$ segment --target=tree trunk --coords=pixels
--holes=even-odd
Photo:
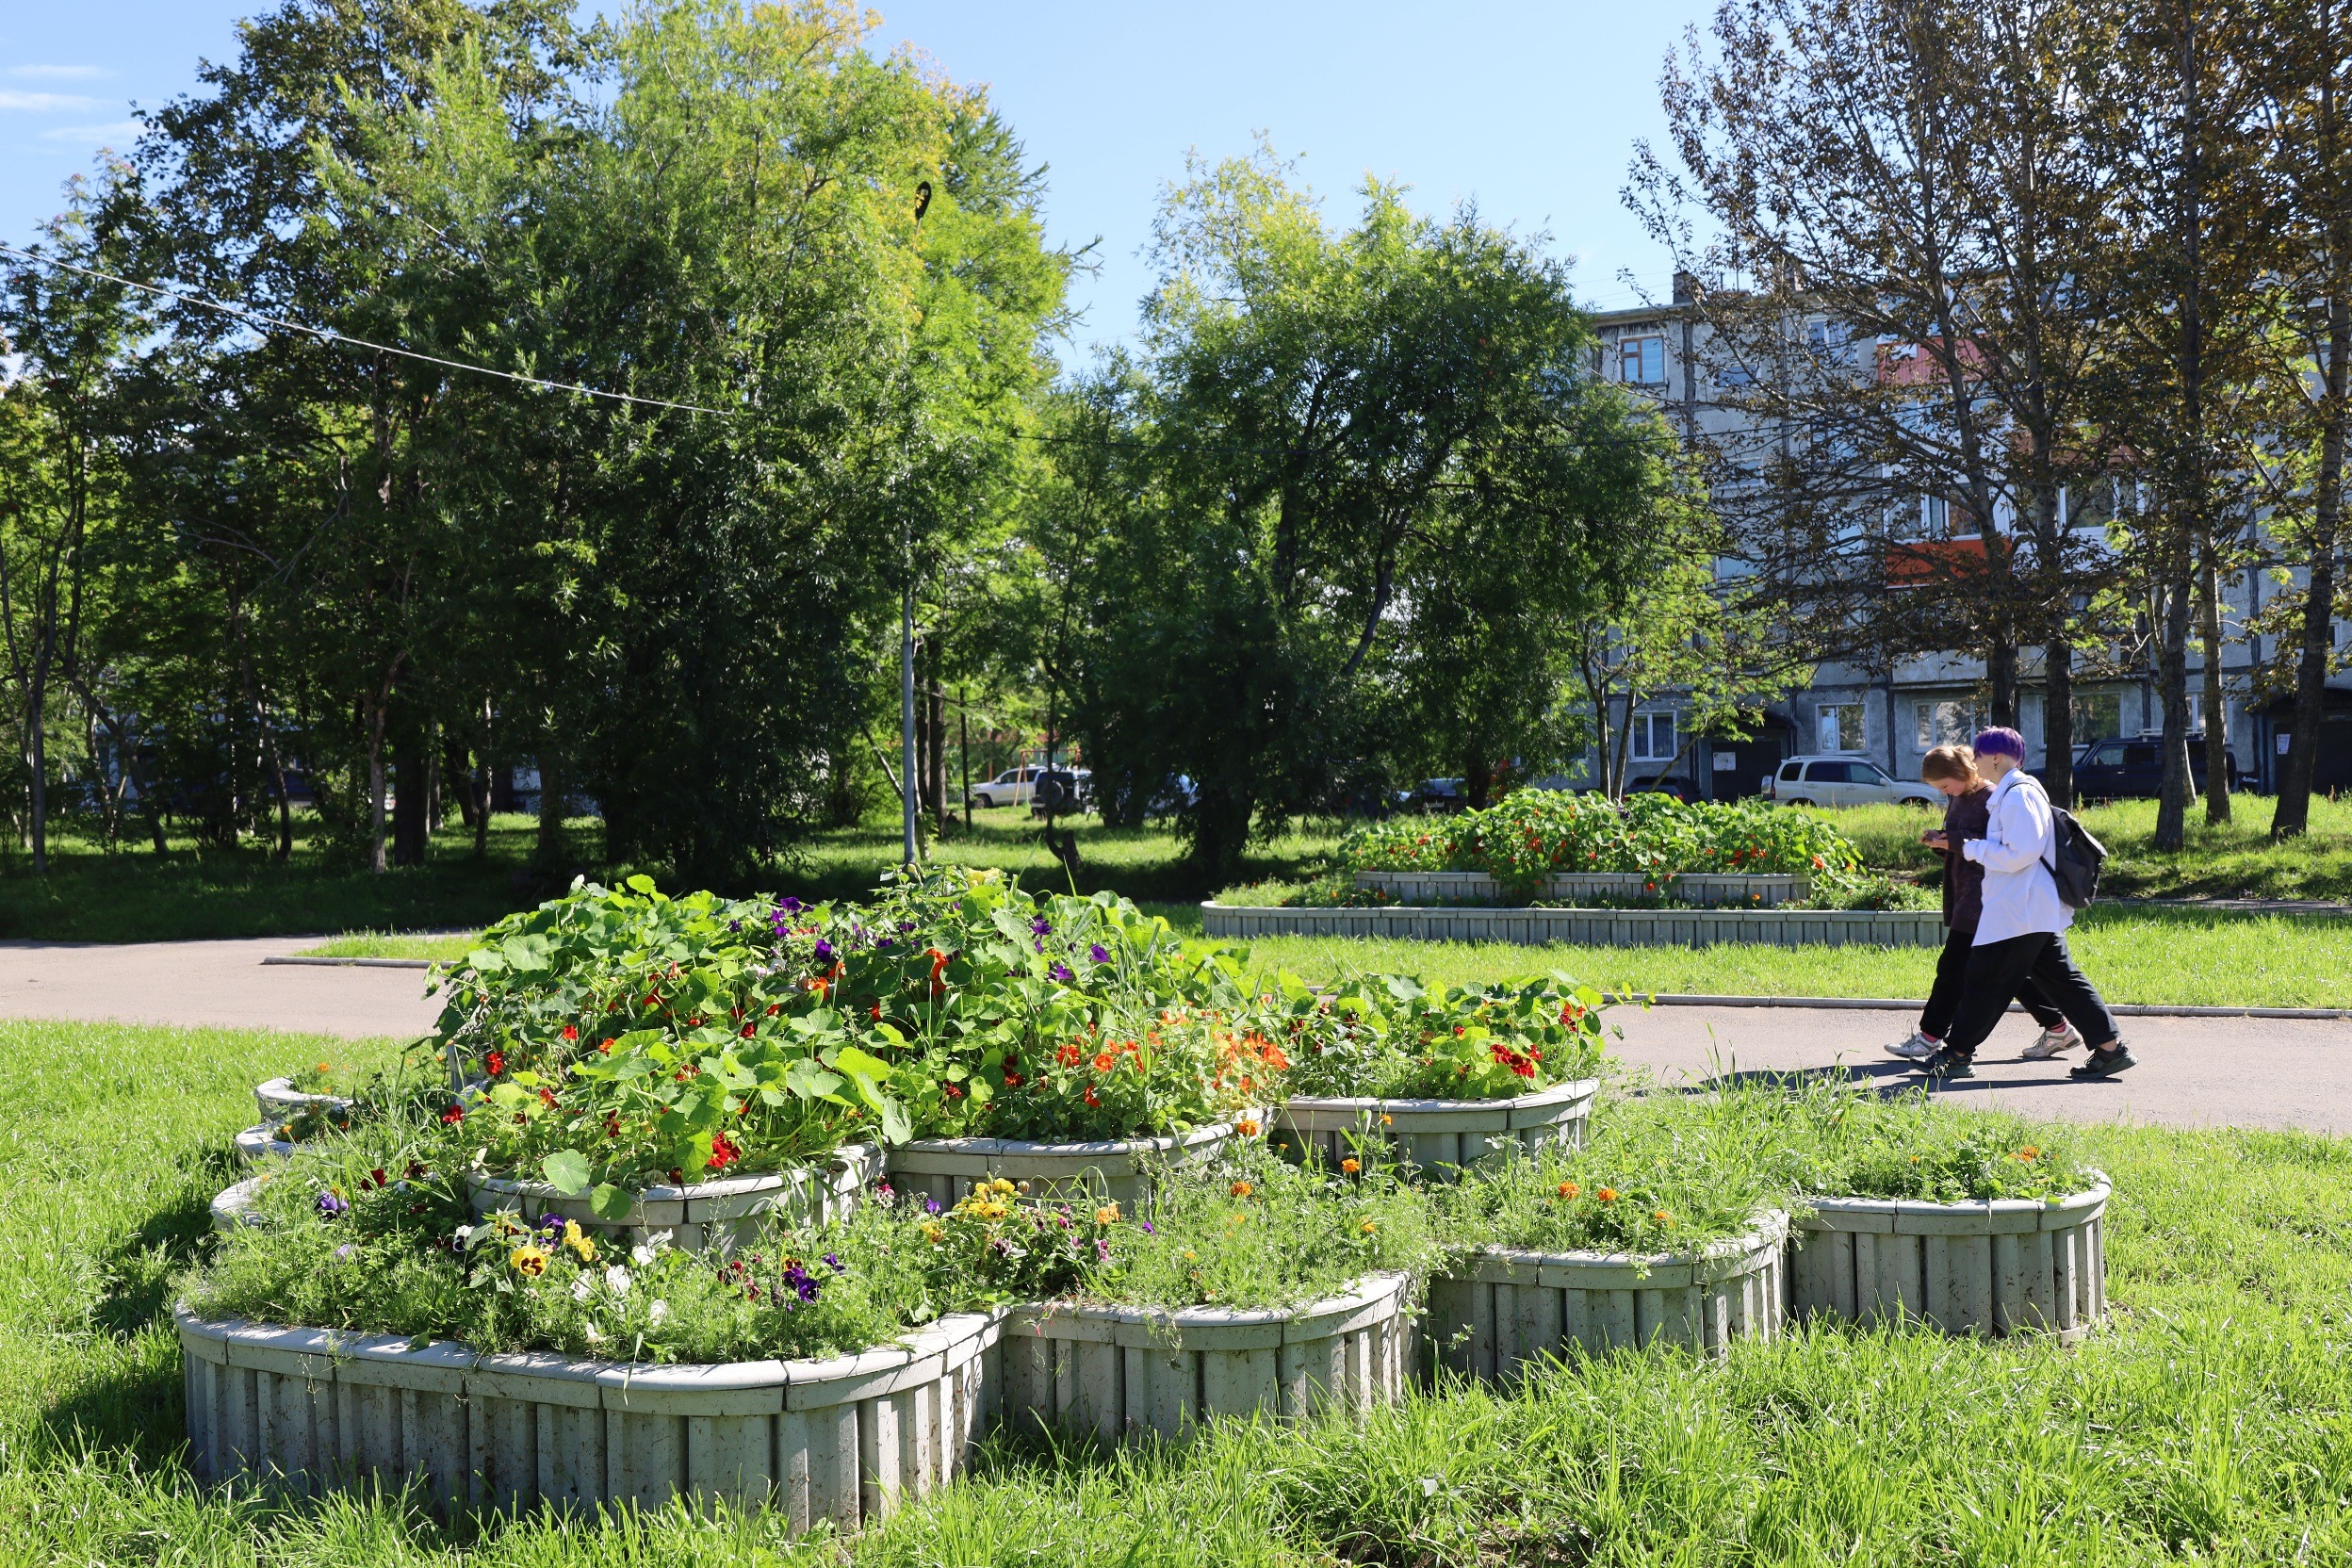
[[[36,660],[34,678],[28,688],[26,759],[29,766],[30,843],[32,869],[37,875],[46,873],[45,719],[45,672],[41,666],[46,662],[45,653]]]
[[[385,821],[386,809],[386,773],[384,757],[386,714],[386,704],[380,698],[371,702],[368,716],[368,764],[369,801],[369,869],[377,874],[387,871]]]
[[[2159,852],[2176,852],[2185,846],[2186,808],[2194,789],[2188,762],[2186,656],[2191,616],[2192,591],[2184,571],[2163,590],[2165,600],[2160,625],[2159,682],[2163,707],[2164,764],[2153,845]]]
[[[935,655],[933,678],[924,694],[923,726],[926,741],[926,769],[925,791],[939,835],[945,836],[948,825],[945,710],[943,692],[937,678],[937,662]]]
[[[394,771],[397,782],[394,803],[394,863],[402,866],[422,866],[425,862],[430,768],[424,751],[413,739],[404,743],[396,753]]]
[[[2231,821],[2231,802],[2227,758],[2226,694],[2222,667],[2222,641],[2218,572],[2211,557],[2205,562],[2199,586],[2200,628],[2204,666],[2202,694],[2204,713],[2206,776],[2205,815],[2210,825]]]
[[[2018,722],[2017,687],[2017,652],[2015,641],[2003,615],[1998,615],[1989,633],[1985,662],[1989,724],[1998,727],[2016,727]]]
[[[1492,769],[1482,748],[1474,748],[1463,760],[1464,794],[1467,805],[1472,808],[1482,809],[1488,806],[1494,781]]]
[[[2307,557],[2308,584],[2301,619],[2294,708],[2288,751],[2280,772],[2272,831],[2273,839],[2295,837],[2307,832],[2332,644],[2337,550],[2344,474],[2352,351],[2352,304],[2339,283],[2328,302],[2328,326],[2322,397],[2320,450]]]
[[[540,786],[537,835],[533,861],[544,871],[563,870],[568,858],[564,823],[564,783],[557,760],[546,749],[544,744],[537,760]]]
[[[2073,759],[2073,648],[2062,627],[2045,646],[2045,784],[2052,802],[2067,808],[2073,804],[2072,764]]]

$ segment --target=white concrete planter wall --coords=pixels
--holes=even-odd
[[[887,1514],[904,1498],[924,1496],[962,1471],[995,1408],[1000,1314],[951,1315],[891,1347],[840,1360],[671,1366],[578,1361],[542,1354],[482,1356],[450,1342],[413,1349],[406,1339],[201,1320],[176,1313],[185,1356],[190,1463],[201,1481],[270,1485],[302,1494],[417,1481],[443,1511],[630,1504],[655,1510],[680,1496],[700,1508],[718,1500],[780,1510],[796,1534],[824,1520],[847,1530]]]
[[[1213,1159],[1235,1132],[1234,1122],[1218,1122],[1180,1135],[1116,1141],[1053,1143],[975,1137],[917,1140],[889,1148],[883,1157],[889,1180],[900,1193],[951,1206],[981,1180],[1002,1179],[1030,1184],[1025,1198],[1031,1201],[1118,1201],[1133,1212],[1148,1200],[1152,1169]]]
[[[264,1123],[238,1133],[233,1141],[233,1152],[241,1168],[252,1168],[265,1161],[283,1161],[290,1158],[300,1146],[295,1142],[276,1135],[281,1127]]]
[[[1579,1347],[1590,1354],[1662,1343],[1704,1354],[1720,1354],[1737,1338],[1774,1338],[1784,1322],[1785,1216],[1773,1211],[1760,1217],[1749,1233],[1690,1254],[1632,1255],[1584,1251],[1547,1253],[1494,1248],[1466,1260],[1464,1271],[1431,1282],[1425,1332],[1438,1364],[1473,1376],[1498,1380]]]
[[[1664,895],[1696,906],[1772,908],[1804,897],[1807,879],[1791,874],[1743,874],[1691,873],[1663,876],[1631,873],[1551,874],[1543,879],[1543,896],[1551,899],[1636,899]],[[1355,873],[1356,887],[1380,890],[1408,904],[1495,903],[1506,897],[1501,881],[1484,873],[1374,870]]]
[[[2056,1201],[2018,1200],[1942,1204],[1855,1199],[1815,1199],[1812,1214],[1800,1220],[1789,1269],[1791,1308],[1800,1315],[1826,1315],[1855,1321],[1907,1315],[1950,1333],[2006,1334],[2024,1330],[2051,1331],[2066,1341],[2082,1337],[2105,1312],[2103,1212],[2111,1188],[2103,1177],[2087,1191]]]
[[[1374,1140],[1387,1144],[1396,1159],[1429,1176],[1501,1161],[1516,1150],[1534,1151],[1548,1145],[1581,1146],[1598,1086],[1597,1080],[1576,1080],[1513,1099],[1480,1101],[1294,1097],[1274,1113],[1278,1136],[1290,1137],[1331,1166]]]
[[[1829,945],[1941,947],[1945,931],[1936,911],[1843,911],[1765,909],[1587,910],[1524,907],[1306,907],[1222,906],[1213,902],[1202,905],[1203,934],[1214,939],[1249,939],[1293,935],[1459,941],[1612,946],[1751,944],[1788,946]]]
[[[1175,1436],[1209,1416],[1298,1418],[1332,1404],[1359,1411],[1400,1397],[1418,1357],[1412,1280],[1401,1274],[1371,1275],[1337,1297],[1285,1310],[1229,1311],[1203,1307],[1176,1310],[1051,1304],[1016,1309],[1005,1326],[1001,1348],[1004,1413],[1008,1419],[1113,1442]]]
[[[349,1114],[355,1104],[351,1099],[335,1095],[307,1093],[296,1089],[288,1077],[278,1077],[256,1086],[253,1092],[262,1127],[275,1129],[296,1115],[314,1105]]]
[[[630,1211],[618,1221],[596,1217],[585,1193],[570,1198],[541,1183],[494,1177],[473,1183],[469,1200],[476,1214],[513,1209],[533,1222],[551,1213],[578,1221],[584,1229],[641,1243],[655,1233],[668,1233],[672,1244],[683,1249],[730,1248],[772,1218],[793,1223],[817,1223],[846,1217],[882,1168],[880,1152],[870,1145],[844,1145],[821,1167],[713,1179],[679,1185],[655,1183],[637,1192]]]

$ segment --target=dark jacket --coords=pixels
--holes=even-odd
[[[1943,827],[1951,849],[1944,852],[1946,863],[1942,891],[1944,925],[1955,932],[1974,932],[1981,922],[1984,868],[1960,855],[1957,845],[1966,839],[1983,839],[1988,833],[1990,789],[1979,789],[1948,800]]]

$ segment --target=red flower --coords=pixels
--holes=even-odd
[[[741,1159],[743,1154],[742,1149],[722,1133],[713,1135],[709,1168],[720,1169]]]
[[[1084,1092],[1084,1102],[1090,1107],[1099,1106],[1100,1102],[1095,1088],[1089,1085]]]
[[[740,1032],[741,1037],[747,1038],[755,1037],[757,1033],[756,1024],[745,1023]]]
[[[547,1108],[553,1109],[557,1103],[557,1098],[553,1091],[543,1086],[538,1092],[540,1100]]]
[[[579,1037],[579,1031],[576,1025],[566,1023],[561,1031],[561,1037],[567,1042],[576,1041]]]
[[[614,1043],[614,1039],[607,1038],[599,1043],[598,1050],[601,1054],[609,1055]]]
[[[440,1119],[445,1124],[457,1124],[463,1120],[465,1114],[464,1108],[458,1104],[453,1103],[441,1113]]]
[[[1025,1080],[1022,1075],[1007,1067],[1004,1073],[1004,1084],[1007,1088],[1019,1087]]]
[[[490,1075],[495,1076],[504,1073],[506,1060],[501,1052],[492,1049],[485,1057],[485,1066]]]
[[[371,1169],[369,1176],[370,1184],[377,1188],[383,1188],[386,1184],[386,1176],[384,1170],[379,1168]]]

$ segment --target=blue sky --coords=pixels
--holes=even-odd
[[[1161,183],[1181,174],[1187,148],[1215,158],[1243,152],[1262,128],[1343,217],[1366,172],[1412,185],[1416,203],[1434,209],[1474,198],[1488,220],[1551,236],[1558,252],[1576,257],[1579,292],[1603,308],[1665,291],[1669,265],[1618,200],[1635,138],[1662,136],[1656,85],[1663,55],[1712,0],[1197,0],[1154,6],[1110,0],[881,0],[877,48],[914,43],[956,80],[985,83],[1035,157],[1051,165],[1048,220],[1057,242],[1098,245],[1099,275],[1079,281],[1077,347],[1125,336],[1152,275],[1141,257]],[[253,0],[9,0],[0,7],[0,239],[21,243],[61,204],[58,188],[105,144],[128,145],[131,104],[152,106],[193,88],[197,59],[233,56],[236,20],[259,8]]]

